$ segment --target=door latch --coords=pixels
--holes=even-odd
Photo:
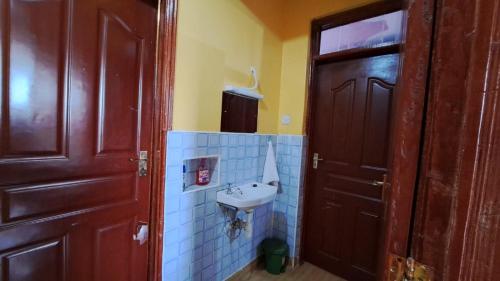
[[[133,235],[133,240],[138,241],[139,241],[139,244],[142,245],[148,240],[148,225],[147,223],[139,222],[138,225],[137,229],[137,233]]]
[[[130,158],[129,161],[132,162],[136,161],[138,162],[138,166],[139,176],[144,177],[142,176],[147,176],[148,164],[148,151],[140,151],[139,155],[139,159]]]
[[[313,169],[317,169],[318,167],[318,163],[319,161],[323,161],[323,159],[319,158],[319,153],[314,153],[313,156]]]
[[[412,257],[406,258],[391,254],[388,261],[389,270],[386,281],[433,281],[433,272],[431,268],[416,261]]]

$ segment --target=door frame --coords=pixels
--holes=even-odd
[[[309,139],[312,135],[315,75],[317,64],[321,62],[341,60],[377,55],[400,51],[400,67],[397,79],[397,96],[392,127],[392,148],[390,174],[388,180],[389,188],[385,187],[386,193],[386,204],[382,229],[382,244],[380,248],[380,261],[377,274],[378,280],[383,280],[386,275],[386,265],[389,254],[395,254],[406,257],[409,249],[410,233],[418,170],[420,163],[421,146],[423,134],[423,118],[425,107],[433,28],[434,8],[434,1],[379,1],[378,2],[318,19],[313,20],[311,26],[310,49],[308,65],[308,82],[306,103],[305,134]],[[404,10],[403,41],[399,48],[392,46],[370,49],[350,50],[333,54],[319,55],[320,34],[322,30],[391,12],[398,10]],[[300,262],[304,262],[304,251],[311,188],[310,186],[312,165],[309,156],[313,154],[309,140],[307,143],[304,182],[304,212],[302,219],[301,240],[299,254]]]
[[[500,273],[500,209],[498,204],[500,196],[498,167],[500,163],[500,95],[499,87],[500,75],[500,54],[498,47],[500,40],[500,1],[480,0],[470,1],[466,5],[460,0],[436,0],[435,32],[433,46],[433,54],[428,91],[429,95],[425,137],[417,200],[412,243],[412,254],[418,261],[434,268],[434,280],[460,281],[475,280],[497,280]],[[441,230],[437,235],[434,230],[437,226]]]
[[[152,158],[152,177],[150,205],[150,217],[148,279],[150,281],[162,281],[163,232],[164,220],[164,214],[166,159],[166,132],[172,128],[172,116],[175,70],[176,44],[178,0],[159,0],[157,3],[157,28],[156,49],[155,72],[155,85],[153,119],[153,151],[151,152]]]

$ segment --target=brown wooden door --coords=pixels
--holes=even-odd
[[[137,159],[140,150],[151,151],[151,143],[156,21],[156,10],[142,1],[132,0],[40,0],[34,1],[0,0],[1,95],[0,136],[0,279],[7,281],[99,280],[104,281],[147,280],[148,246],[133,240],[138,224],[149,222],[150,176],[139,177]]]
[[[305,259],[337,275],[352,281],[357,280],[363,281],[375,280],[384,206],[383,199],[383,187],[373,181],[382,181],[387,172],[394,90],[397,74],[399,54],[390,54],[379,56],[322,64],[316,67],[314,80],[316,84],[313,100],[311,147],[310,152],[319,154],[320,160],[316,169],[310,164],[308,188],[310,192],[308,203],[305,248]]]

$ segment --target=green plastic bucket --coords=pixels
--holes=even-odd
[[[287,257],[289,252],[288,245],[284,241],[277,239],[267,239],[263,241],[263,249],[265,256],[266,270],[270,273],[275,275],[279,275],[285,271]]]

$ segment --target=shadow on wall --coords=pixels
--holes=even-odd
[[[288,246],[294,246],[286,240],[288,240],[287,237],[292,237],[295,233],[294,229],[289,229],[289,227],[287,214],[288,213],[277,210],[275,210],[273,214],[273,236],[274,238],[278,238],[284,241],[287,241]],[[291,253],[290,251],[290,255],[294,255]]]

